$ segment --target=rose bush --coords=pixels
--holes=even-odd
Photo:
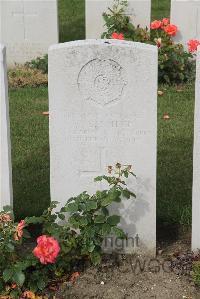
[[[114,1],[113,7],[108,9],[108,12],[105,12],[103,15],[104,20],[106,24],[107,30],[102,34],[102,38],[115,38],[114,36],[120,37],[119,36],[120,34],[123,39],[145,42],[149,39],[149,35],[148,30],[147,28],[144,29],[139,26],[135,27],[130,21],[129,17],[124,14],[125,10],[128,5],[128,1]]]
[[[47,287],[51,280],[59,280],[64,277],[69,278],[70,272],[75,264],[80,260],[85,261],[90,261],[95,265],[99,264],[101,260],[102,250],[101,246],[104,239],[108,234],[114,235],[118,238],[126,238],[125,233],[117,226],[121,218],[117,215],[109,215],[108,207],[114,202],[119,203],[123,197],[128,199],[136,195],[127,189],[125,180],[131,175],[134,175],[130,165],[122,165],[117,163],[115,167],[108,166],[108,176],[99,176],[94,180],[98,182],[103,180],[107,182],[109,188],[95,193],[91,195],[86,192],[84,192],[75,197],[69,199],[65,206],[61,208],[60,212],[55,212],[58,202],[52,202],[49,208],[39,217],[28,217],[16,224],[13,215],[9,207],[5,208],[0,214],[0,294],[14,298],[26,298],[30,295],[34,298],[34,292],[40,292]],[[36,240],[31,238],[27,230],[30,225],[39,225],[43,227],[41,233]],[[69,214],[66,219],[66,212]]]
[[[159,57],[158,62],[158,74],[160,83],[166,83],[170,84],[186,82],[194,78],[194,62],[192,53],[196,51],[198,41],[190,41],[189,46],[189,52],[185,50],[182,44],[174,42],[173,37],[175,37],[179,29],[175,24],[171,24],[169,18],[164,18],[161,20],[154,20],[150,26],[151,31],[150,32],[145,28],[136,27],[130,22],[130,17],[125,15],[126,7],[129,3],[126,1],[121,1],[115,0],[112,8],[108,8],[108,12],[103,13],[103,16],[107,30],[103,33],[102,37],[111,38],[118,38],[119,36],[126,40],[148,43],[158,47],[158,53]]]

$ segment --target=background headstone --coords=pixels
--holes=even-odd
[[[113,207],[113,212],[121,215],[121,225],[131,239],[138,234],[140,241],[139,249],[129,245],[124,250],[130,252],[136,251],[154,254],[156,246],[156,166],[157,120],[157,48],[154,46],[138,43],[109,40],[88,40],[66,43],[52,46],[49,51],[49,90],[50,126],[51,198],[60,202],[64,205],[71,196],[77,195],[85,190],[92,192],[101,187],[93,182],[94,177],[107,173],[107,165],[113,165],[117,162],[132,165],[138,179],[129,181],[129,187],[136,192],[137,200],[125,200],[117,209]]]
[[[0,44],[0,77],[1,87],[0,91],[1,93],[0,103],[1,101],[0,131],[0,140],[1,144],[0,149],[0,211],[2,210],[3,206],[12,205],[12,181],[11,158],[10,134],[9,114],[8,91],[7,77],[6,60],[6,50],[4,46]]]
[[[105,22],[104,21],[102,15],[105,11],[106,13],[108,8],[113,6],[113,0],[86,0],[86,38],[101,38],[102,32],[106,31],[106,27],[104,27]],[[131,19],[135,26],[140,25],[140,27],[145,28],[147,25],[148,29],[150,25],[151,11],[151,0],[129,0],[128,2],[127,15],[131,16]]]
[[[187,42],[191,39],[200,39],[200,0],[171,0],[171,23],[175,24],[178,28],[179,30],[175,38],[174,37],[175,41],[182,43],[187,49]]]
[[[194,145],[193,166],[193,191],[192,212],[192,249],[195,250],[200,249],[200,47],[197,56],[197,61],[196,82],[196,86],[195,107],[195,117],[194,138]]]
[[[0,0],[0,41],[7,46],[7,57],[8,65],[12,65],[15,63],[23,63],[39,56],[46,54],[50,45],[58,42],[58,33],[57,0]]]

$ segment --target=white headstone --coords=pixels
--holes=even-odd
[[[0,100],[1,104],[0,136],[0,194],[0,212],[4,206],[8,205],[12,205],[12,181],[11,158],[10,135],[9,113],[8,92],[7,76],[6,61],[6,51],[5,47],[0,44],[0,78],[1,86],[0,90],[1,92],[1,96]]]
[[[102,16],[103,12],[107,12],[108,7],[112,8],[113,2],[113,0],[86,0],[86,38],[101,38],[102,33],[107,30],[104,26],[105,23]],[[128,2],[127,15],[131,16],[131,19],[134,25],[140,25],[141,28],[145,28],[147,25],[148,29],[150,25],[151,11],[151,0],[129,0]]]
[[[7,60],[9,65],[13,65],[15,63],[24,63],[32,59],[47,53],[50,45],[58,42],[58,29],[57,6],[57,0],[0,0],[0,41],[7,46]]]
[[[195,117],[194,138],[194,145],[193,166],[193,190],[192,211],[192,249],[195,250],[200,249],[200,47],[197,56],[197,61],[196,82],[196,86],[195,107]]]
[[[119,162],[123,164],[132,164],[138,180],[131,179],[129,187],[136,190],[137,200],[124,200],[117,210],[121,217],[121,225],[131,239],[139,235],[141,247],[137,248],[130,245],[125,248],[125,252],[142,251],[154,254],[156,246],[156,156],[157,116],[157,47],[139,43],[110,40],[87,40],[67,43],[51,46],[49,52],[49,82],[50,128],[51,192],[51,198],[64,204],[72,196],[77,195],[85,190],[92,192],[101,187],[93,182],[94,177],[107,173],[107,166]]]
[[[175,24],[178,28],[179,30],[174,40],[183,44],[187,49],[187,42],[191,39],[200,39],[200,0],[171,0],[171,23]]]

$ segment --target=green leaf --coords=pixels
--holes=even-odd
[[[66,204],[65,207],[71,202],[75,200],[75,199],[76,198],[72,197],[68,199]]]
[[[97,209],[97,202],[96,201],[88,200],[90,201],[86,202],[86,207],[87,211],[89,211]]]
[[[67,211],[67,207],[62,207],[60,211],[62,213],[68,212]]]
[[[86,204],[84,203],[79,203],[79,211],[84,211],[84,213],[87,209],[86,208]]]
[[[92,253],[93,252],[95,248],[95,245],[92,241],[87,247],[88,252]]]
[[[109,195],[104,198],[103,199],[101,202],[102,207],[105,207],[111,204],[113,201],[112,197],[110,197]]]
[[[111,189],[109,192],[109,196],[114,200],[115,200],[120,197],[121,193],[122,192],[116,189]]]
[[[104,236],[108,235],[111,231],[111,226],[107,223],[105,224],[103,224],[101,230],[101,234]]]
[[[126,235],[123,230],[117,227],[112,227],[112,231],[115,235],[115,236],[119,238],[124,239],[126,238]]]
[[[18,271],[14,273],[13,277],[13,281],[17,284],[21,286],[22,286],[25,280],[25,276],[23,272],[19,271]]]
[[[100,223],[96,223],[94,227],[95,233],[99,234],[101,231],[102,224]]]
[[[88,192],[82,192],[84,193],[80,194],[80,198],[82,202],[84,202],[88,201],[90,197],[87,193]]]
[[[66,211],[72,213],[78,211],[78,204],[76,202],[72,202],[72,203],[67,204],[66,209]]]
[[[38,291],[38,287],[35,281],[31,281],[27,284],[29,285],[29,289],[33,292],[34,292],[34,293]]]
[[[96,252],[92,252],[90,255],[91,260],[94,265],[96,265],[100,264],[101,260],[101,257],[100,253],[99,253],[95,251]]]
[[[3,272],[3,279],[6,283],[7,282],[10,280],[13,275],[13,269],[5,269]]]
[[[128,178],[129,174],[128,171],[124,171],[124,174],[125,178]]]
[[[87,218],[85,217],[81,217],[79,221],[80,225],[83,226],[87,226],[88,222]]]
[[[95,178],[94,179],[95,182],[102,181],[103,180],[103,176],[99,176]]]
[[[72,216],[71,218],[70,216],[68,220],[72,227],[77,228],[79,227],[79,223],[76,218]]]
[[[116,198],[112,200],[115,202],[120,203],[121,202],[121,198],[120,197],[116,197]]]
[[[134,193],[130,191],[129,190],[130,195],[135,198],[136,198],[136,197],[135,193]]]
[[[110,215],[109,214],[109,212],[107,208],[106,207],[102,207],[102,213],[106,216]]]
[[[112,226],[113,226],[117,225],[120,221],[120,216],[116,215],[115,215],[108,217],[107,222],[108,223]]]
[[[102,223],[106,222],[106,217],[103,215],[99,215],[95,217],[94,220],[95,223]]]
[[[38,289],[42,291],[46,286],[46,282],[43,280],[41,279],[37,281],[37,285]]]
[[[25,276],[23,272],[19,270],[17,271],[15,271],[13,277],[13,281],[17,283],[17,284],[21,286],[23,285],[25,280]]]
[[[124,189],[122,192],[122,194],[125,198],[129,199],[131,195],[128,189]]]
[[[15,289],[11,291],[9,295],[11,295],[8,297],[15,299],[13,298],[18,299],[19,297],[19,293],[18,289]]]

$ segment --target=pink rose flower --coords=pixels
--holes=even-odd
[[[162,23],[163,26],[167,26],[170,22],[169,18],[163,18]]]
[[[188,44],[187,42],[189,52],[192,53],[196,51],[197,51],[198,46],[200,45],[200,41],[199,41],[195,39],[192,39],[188,41]]]
[[[177,26],[172,24],[168,24],[165,28],[164,26],[164,30],[168,35],[172,36],[175,36],[178,30],[178,27]]]
[[[34,256],[36,257],[40,260],[41,264],[55,263],[57,257],[60,251],[60,247],[58,241],[52,237],[49,237],[45,235],[43,235],[37,238],[37,244],[38,244],[33,251]]]
[[[13,221],[12,220],[9,214],[5,213],[4,214],[0,214],[0,222],[5,222],[5,223],[9,222]]]
[[[111,39],[115,39],[124,40],[124,35],[125,34],[121,33],[114,32],[111,37],[113,38]]]
[[[154,30],[157,29],[161,28],[162,24],[163,23],[159,20],[154,20],[156,21],[151,22],[150,28]]]
[[[25,226],[25,222],[26,221],[22,220],[18,223],[15,234],[14,233],[14,238],[17,242],[18,241],[22,238],[23,234],[23,229]]]

